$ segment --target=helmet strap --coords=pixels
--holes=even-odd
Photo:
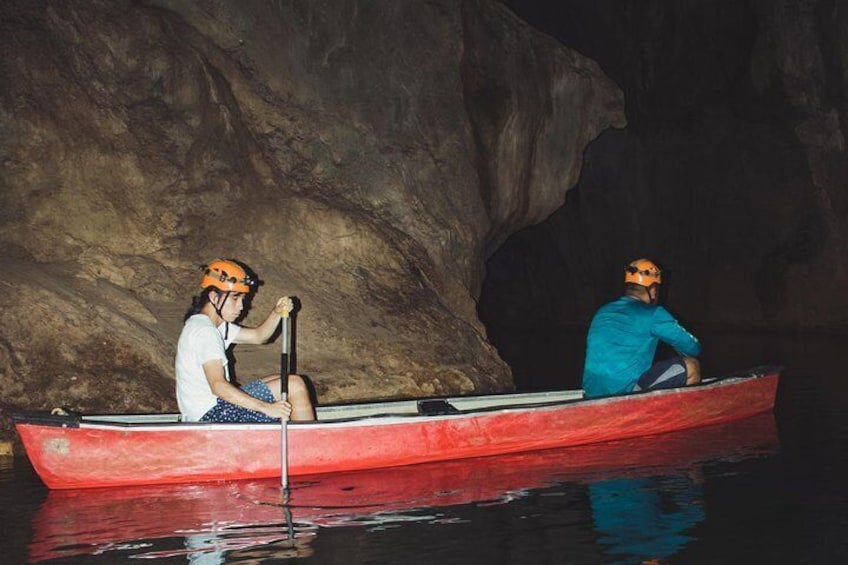
[[[220,306],[213,302],[212,304],[217,314],[225,323],[225,329],[224,340],[228,339],[229,322],[224,319],[222,312],[222,310],[226,302],[230,295],[230,291],[223,292],[224,299],[220,302]],[[221,293],[217,293],[220,295]]]

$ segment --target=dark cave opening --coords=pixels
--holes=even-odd
[[[838,140],[845,135],[838,120],[845,102],[833,85],[844,82],[845,73],[832,53],[848,44],[843,22],[848,12],[833,2],[759,4],[751,1],[551,2],[503,0],[506,6],[531,25],[596,61],[625,93],[628,124],[623,130],[608,130],[587,146],[579,182],[568,191],[565,205],[543,222],[515,233],[489,258],[478,309],[491,341],[513,370],[516,387],[522,390],[579,387],[587,326],[595,309],[620,294],[619,272],[629,260],[648,255],[667,266],[673,277],[664,292],[664,305],[707,342],[707,373],[739,369],[737,364],[767,362],[771,351],[737,352],[733,342],[760,332],[799,334],[812,331],[845,331],[848,309],[840,291],[846,246],[844,202],[848,163]]]

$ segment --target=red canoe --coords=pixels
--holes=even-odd
[[[303,555],[323,527],[384,527],[413,521],[451,521],[451,511],[432,509],[469,504],[507,504],[537,491],[565,483],[586,484],[613,478],[635,478],[684,473],[698,475],[702,464],[719,460],[734,461],[776,453],[780,449],[773,414],[765,413],[744,420],[704,427],[695,434],[684,432],[573,447],[354,472],[297,477],[285,503],[278,480],[271,479],[183,485],[154,485],[120,488],[50,491],[31,522],[30,562],[113,553],[132,558],[176,557],[192,553],[235,552],[228,561],[237,561],[238,551],[253,549],[254,559],[287,547],[291,557]],[[294,543],[288,543],[287,519],[292,524]]]
[[[440,400],[383,402],[318,408],[318,422],[292,423],[287,426],[289,476],[379,468],[587,444],[656,434],[740,419],[773,409],[780,369],[751,370],[744,375],[713,379],[696,386],[588,400],[584,400],[580,390],[571,391],[449,398]],[[34,469],[48,487],[55,489],[280,477],[281,471],[280,424],[216,424],[179,422],[178,415],[55,416],[43,414],[15,414],[15,424]]]

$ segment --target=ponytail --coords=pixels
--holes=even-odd
[[[214,287],[210,286],[204,289],[201,293],[193,297],[191,305],[184,317],[184,321],[188,320],[192,316],[200,313],[203,308],[209,301],[209,294],[210,290],[216,290]]]

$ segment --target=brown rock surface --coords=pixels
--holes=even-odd
[[[511,389],[510,371],[487,341],[475,307],[487,255],[514,230],[542,220],[563,203],[566,191],[577,181],[584,146],[608,126],[624,126],[622,93],[593,63],[527,27],[499,5],[484,1],[332,2],[227,3],[174,1],[126,2],[48,2],[7,0],[0,5],[0,117],[0,254],[0,373],[5,425],[10,410],[67,406],[88,412],[174,410],[172,362],[183,315],[196,291],[201,263],[220,256],[241,258],[264,280],[246,323],[261,320],[279,294],[297,295],[303,305],[297,320],[298,369],[313,380],[319,401],[467,393]],[[237,348],[238,368],[246,375],[277,371],[278,346]]]

